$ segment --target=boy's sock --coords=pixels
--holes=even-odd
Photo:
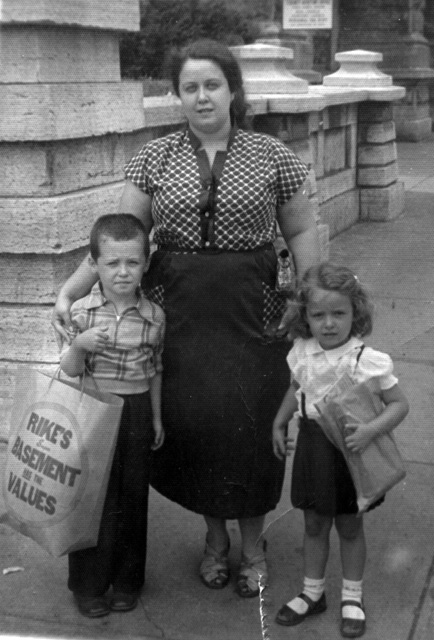
[[[324,592],[325,586],[325,578],[319,579],[313,579],[306,577],[304,578],[303,593],[316,603],[319,600]],[[285,604],[299,614],[304,616],[308,609],[308,604],[298,596]]]
[[[358,581],[352,581],[343,579],[342,594],[342,601],[346,601],[350,600],[355,601],[361,604],[363,600],[362,595],[362,580]],[[342,611],[342,617],[356,619],[365,620],[365,615],[363,610],[356,606],[346,605]]]

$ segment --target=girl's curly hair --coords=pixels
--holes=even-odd
[[[314,287],[328,291],[335,291],[347,296],[351,302],[353,310],[353,319],[350,336],[362,337],[370,334],[372,330],[373,306],[366,291],[360,283],[357,277],[350,269],[328,262],[324,262],[310,268],[304,275],[298,287],[296,295],[297,312],[291,324],[291,334],[306,339],[312,337],[307,319],[306,308],[309,301],[309,295]]]

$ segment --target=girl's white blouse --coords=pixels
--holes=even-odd
[[[398,383],[398,379],[393,374],[393,363],[389,355],[366,346],[357,364],[357,357],[363,344],[359,338],[353,337],[347,343],[335,349],[324,350],[315,338],[306,339],[296,338],[294,344],[287,357],[287,361],[293,377],[300,386],[296,393],[299,409],[299,416],[301,409],[301,394],[304,393],[306,397],[306,412],[309,418],[315,419],[319,416],[314,405],[324,396],[343,374],[347,373],[355,383],[361,383],[373,378],[377,379],[379,390],[388,390]]]

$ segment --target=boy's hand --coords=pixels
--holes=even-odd
[[[88,352],[102,352],[106,347],[109,336],[108,335],[108,327],[94,327],[87,330],[77,336],[75,342],[78,347]]]
[[[273,423],[272,438],[273,445],[273,449],[274,453],[279,460],[284,460],[287,455],[288,457],[295,448],[294,438],[287,436],[287,424]]]
[[[153,423],[154,433],[154,440],[151,449],[155,451],[163,445],[165,437],[165,432],[161,420],[154,419]]]
[[[349,423],[345,426],[344,437],[345,443],[348,449],[353,453],[361,453],[371,442],[375,437],[376,434],[370,429],[369,424],[357,423]]]

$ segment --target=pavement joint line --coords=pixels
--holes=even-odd
[[[434,466],[434,462],[428,462],[421,460],[412,460],[404,458],[404,462],[409,465],[417,465],[421,466],[432,467]]]
[[[393,355],[393,360],[396,361],[403,362],[411,364],[419,364],[434,367],[434,360],[429,359],[409,358],[403,356],[395,355],[391,351],[391,355]]]
[[[413,640],[416,632],[420,617],[428,592],[431,582],[434,576],[434,556],[433,556],[430,567],[429,567],[423,588],[417,605],[414,612],[412,626],[411,626],[407,640]]]

